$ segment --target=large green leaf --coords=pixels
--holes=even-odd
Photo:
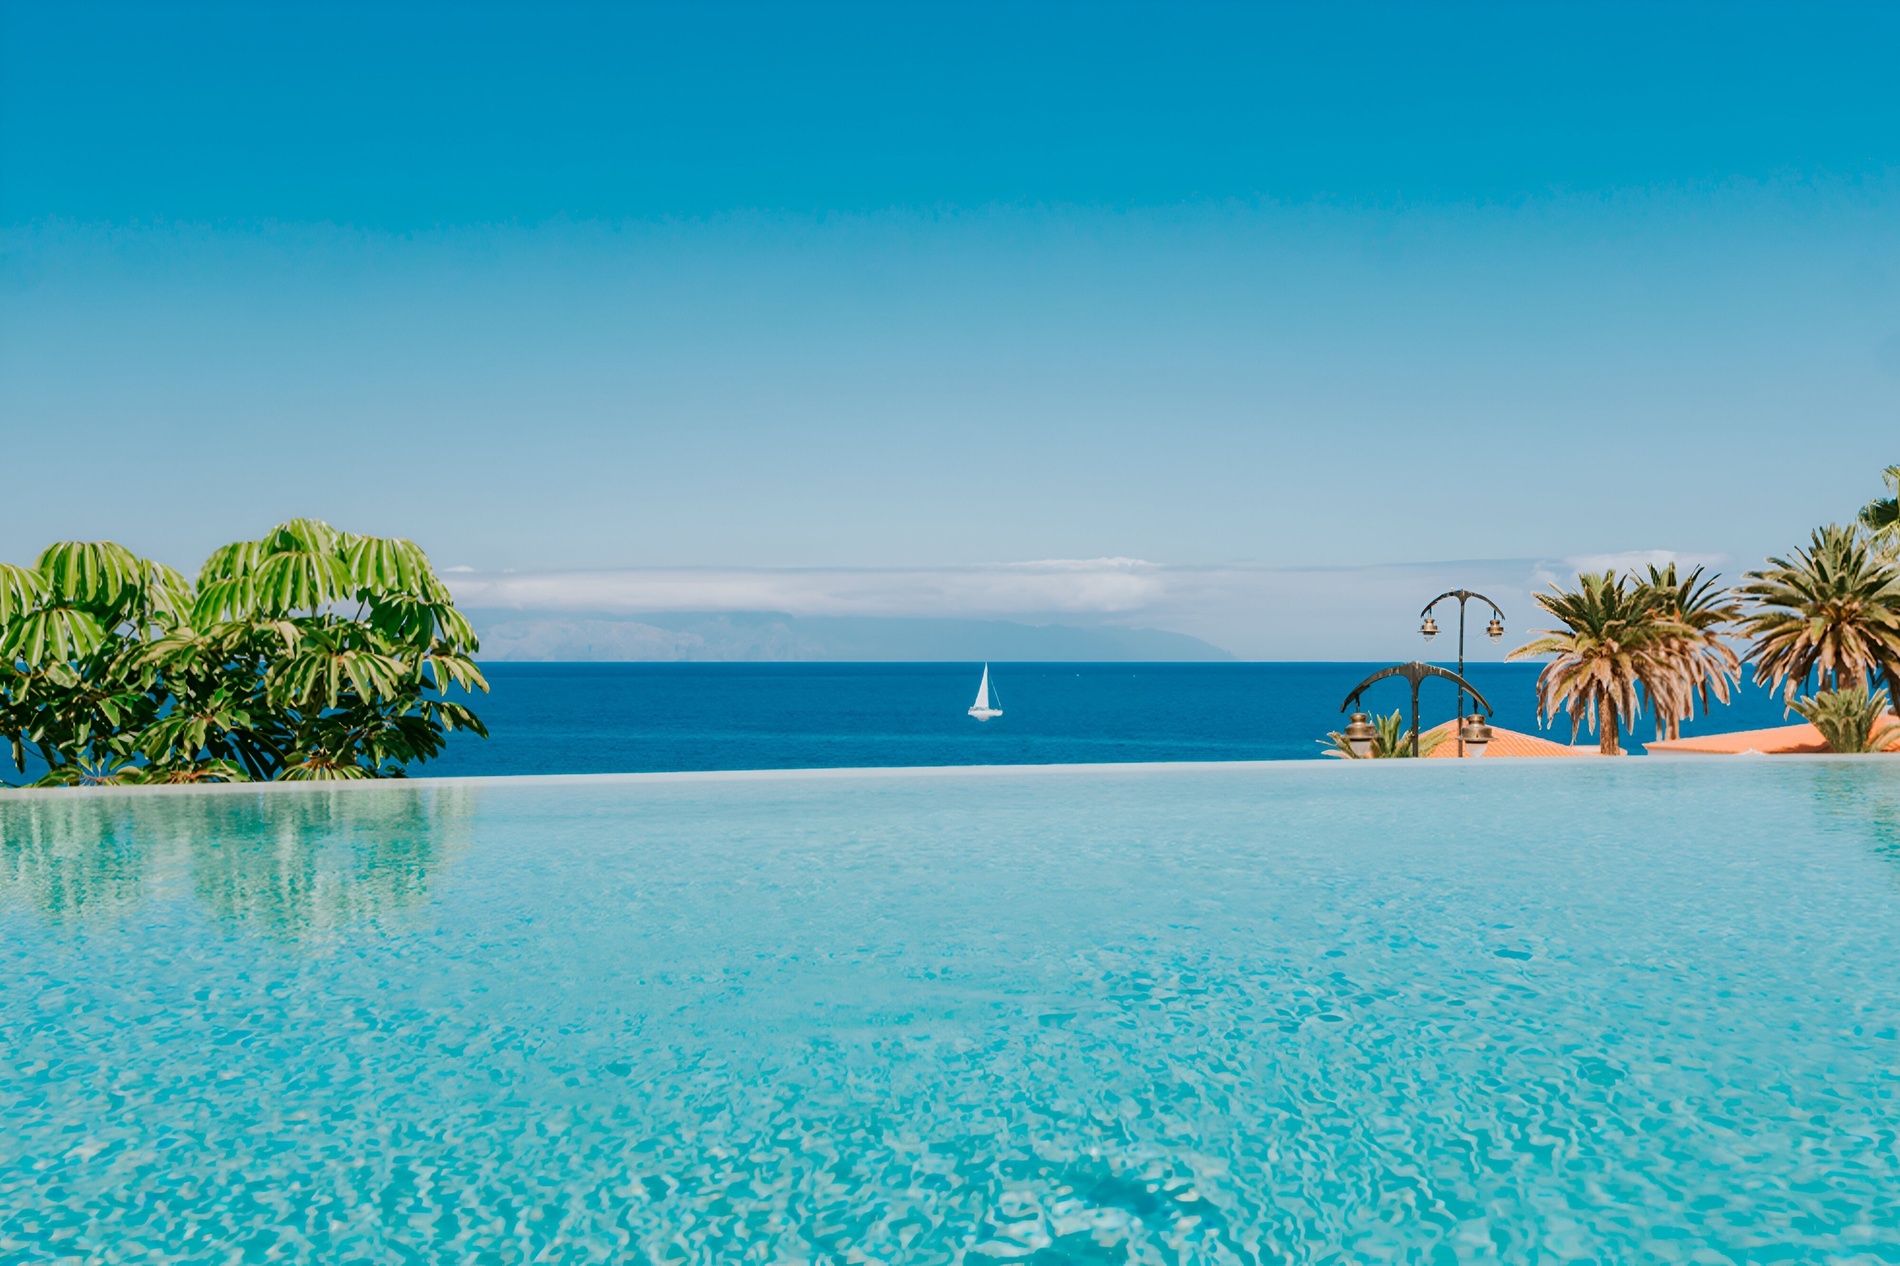
[[[250,776],[243,766],[233,761],[221,759],[202,760],[154,765],[147,768],[145,781],[152,784],[179,785],[195,785],[209,783],[233,783],[251,781]]]
[[[32,611],[7,627],[0,652],[10,659],[24,661],[29,667],[36,668],[52,663],[79,659],[91,654],[103,643],[106,631],[91,614],[73,607],[55,606]]]
[[[445,691],[452,685],[467,691],[479,690],[488,692],[488,684],[474,661],[464,656],[438,651],[426,657],[422,662],[431,672],[435,689]]]
[[[143,785],[152,780],[146,768],[128,763],[109,763],[96,766],[68,763],[55,767],[32,785],[38,787]]]
[[[424,603],[438,604],[450,601],[448,591],[435,574],[426,555],[414,542],[400,538],[354,537],[345,550],[350,578],[359,590],[374,595],[402,596]]]
[[[192,611],[193,621],[204,625],[222,621],[281,617],[297,611],[316,612],[349,598],[352,593],[345,564],[337,557],[299,553],[277,553],[262,558],[248,574],[210,580],[202,585]]]
[[[180,707],[147,727],[136,748],[154,762],[195,759],[201,750],[222,740],[228,740],[233,732],[252,726],[252,714],[225,692],[216,692],[209,698],[188,708]]]
[[[342,559],[331,553],[273,553],[261,563],[254,575],[256,614],[282,614],[298,611],[314,612],[352,596],[353,592],[347,567]]]
[[[191,614],[192,624],[208,626],[224,621],[249,619],[258,609],[256,578],[251,574],[202,580]]]
[[[221,547],[208,558],[200,570],[198,584],[200,589],[216,582],[242,579],[253,574],[257,566],[269,552],[262,541],[240,541]]]
[[[342,534],[321,519],[296,518],[279,525],[263,538],[262,544],[267,554],[296,553],[317,555],[340,556],[343,539]]]
[[[450,604],[437,608],[437,618],[440,638],[449,646],[462,653],[472,654],[479,650],[479,640],[470,622]]]
[[[370,619],[371,627],[393,642],[419,651],[440,642],[458,652],[474,652],[480,645],[467,619],[449,603],[418,602],[405,597],[385,597],[372,600]]]
[[[271,692],[273,699],[301,708],[329,708],[343,705],[352,691],[359,700],[372,702],[404,696],[410,669],[398,658],[363,648],[340,645],[330,638],[311,637],[298,647],[289,659],[273,670]]]
[[[67,541],[56,543],[41,553],[36,565],[52,597],[60,601],[96,608],[115,608],[140,589],[144,578],[144,562],[122,546],[110,541],[89,542]]]
[[[0,562],[0,629],[19,618],[44,596],[46,587],[43,579],[37,570]]]
[[[425,717],[440,724],[447,730],[465,729],[486,737],[488,732],[484,724],[473,711],[461,705],[425,700],[423,711]]]
[[[141,560],[141,610],[138,614],[145,620],[159,620],[169,625],[188,618],[195,600],[193,586],[185,576],[169,566],[147,560]]]
[[[333,758],[317,755],[298,756],[285,766],[279,777],[284,781],[335,781],[368,779],[376,776],[372,771],[354,763],[340,762]]]
[[[193,618],[201,624],[216,620],[279,616],[297,611],[314,612],[355,595],[344,550],[345,536],[318,519],[293,519],[277,526],[258,541],[237,542],[215,551],[201,570]]]

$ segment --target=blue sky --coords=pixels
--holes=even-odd
[[[991,568],[1017,604],[984,614],[1085,618],[1069,589],[1022,597],[1018,563],[1141,559],[1145,575],[1315,574],[1478,559],[1541,577],[1580,557],[1663,549],[1746,565],[1860,504],[1900,447],[1900,77],[1890,73],[1900,14],[1894,6],[332,5],[5,5],[0,44],[0,415],[12,459],[0,556],[23,559],[57,536],[111,536],[180,565],[295,512],[421,540],[441,565],[560,574],[583,607],[587,569],[706,569],[708,607],[734,568],[891,577],[891,615],[923,569]],[[1102,606],[1101,619],[1159,619],[1251,654],[1312,653],[1325,639],[1245,634],[1262,598],[1226,599],[1193,582],[1203,608]],[[1273,628],[1294,629],[1301,596],[1275,589]]]

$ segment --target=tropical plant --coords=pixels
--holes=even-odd
[[[1872,499],[1859,513],[1859,522],[1868,532],[1880,552],[1890,560],[1900,555],[1900,465],[1888,466],[1883,472],[1883,479],[1890,496]]]
[[[1675,562],[1661,568],[1651,565],[1638,583],[1653,595],[1658,616],[1684,626],[1683,631],[1662,640],[1651,675],[1641,679],[1656,722],[1658,738],[1679,739],[1681,722],[1690,718],[1698,700],[1706,717],[1714,701],[1727,705],[1742,673],[1739,657],[1721,636],[1724,629],[1741,617],[1741,607],[1727,589],[1717,586],[1718,575],[1704,578],[1701,566],[1680,577]]]
[[[1822,691],[1792,701],[1790,707],[1816,728],[1833,752],[1845,754],[1887,751],[1900,737],[1900,724],[1883,721],[1890,712],[1890,699],[1886,688],[1870,691],[1865,682],[1846,688]]]
[[[1792,559],[1770,558],[1766,569],[1750,573],[1740,592],[1754,601],[1754,608],[1741,624],[1743,632],[1754,639],[1748,651],[1758,678],[1783,688],[1786,703],[1811,679],[1835,691],[1879,677],[1891,694],[1900,689],[1900,566],[1878,554],[1864,533],[1854,528],[1832,525],[1814,530],[1808,549],[1794,551]]]
[[[1376,732],[1367,758],[1409,758],[1413,756],[1411,730],[1400,711],[1396,710],[1389,715],[1372,714],[1371,720]],[[1330,732],[1322,744],[1330,744],[1324,755],[1359,759],[1342,732]],[[1446,731],[1436,729],[1420,733],[1417,756],[1429,756],[1447,737]]]
[[[1553,630],[1533,630],[1542,636],[1508,654],[1509,659],[1556,656],[1539,675],[1537,686],[1539,721],[1550,725],[1559,709],[1571,714],[1573,740],[1586,722],[1599,733],[1599,751],[1605,755],[1621,755],[1620,728],[1640,716],[1642,687],[1648,690],[1655,705],[1677,713],[1685,709],[1685,690],[1674,659],[1682,640],[1695,635],[1691,626],[1673,618],[1659,591],[1608,571],[1580,575],[1575,591],[1552,585],[1551,592],[1534,595],[1538,604],[1564,627]]]
[[[192,588],[182,575],[109,542],[63,542],[46,548],[31,569],[0,564],[0,733],[8,738],[15,767],[23,770],[29,749],[48,766],[48,784],[146,782],[149,772],[137,758],[136,737],[158,718],[163,705],[154,668],[143,657],[150,642],[176,626],[189,608]]]
[[[473,711],[445,697],[452,689],[487,690],[473,659],[477,639],[419,548],[409,541],[344,534],[319,521],[299,518],[258,539],[225,546],[204,563],[195,588],[180,575],[109,543],[63,543],[49,548],[34,567],[0,570],[0,732],[11,738],[15,768],[23,770],[29,749],[49,767],[46,783],[163,782],[257,779],[348,779],[399,775],[407,764],[439,755],[451,730],[486,731]]]

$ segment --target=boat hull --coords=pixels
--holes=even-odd
[[[1003,712],[999,709],[993,709],[972,707],[967,714],[981,721],[1001,716]]]

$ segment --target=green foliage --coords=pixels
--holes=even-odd
[[[1890,692],[1900,687],[1900,568],[1880,554],[1857,528],[1830,526],[1814,530],[1808,549],[1795,551],[1790,559],[1770,558],[1766,569],[1748,574],[1750,582],[1741,589],[1756,605],[1741,627],[1754,641],[1748,652],[1759,679],[1784,686],[1784,699],[1791,701],[1800,687],[1812,677],[1834,691],[1881,676]]]
[[[1890,496],[1873,499],[1859,512],[1859,522],[1868,532],[1877,548],[1890,560],[1900,554],[1900,465],[1888,466],[1883,472],[1883,478]]]
[[[259,540],[233,543],[213,553],[196,582],[108,542],[62,542],[46,549],[31,569],[0,563],[0,729],[20,770],[30,750],[49,766],[46,785],[283,779],[334,780],[398,776],[407,764],[438,756],[454,729],[487,733],[475,713],[445,697],[451,689],[488,689],[472,657],[478,641],[419,547],[408,540],[355,536],[314,519],[283,523]]]
[[[1717,585],[1718,575],[1705,578],[1699,566],[1680,577],[1674,561],[1661,568],[1652,565],[1635,582],[1647,591],[1654,617],[1671,626],[1649,653],[1641,685],[1651,704],[1659,738],[1679,738],[1681,722],[1691,718],[1698,700],[1706,717],[1714,701],[1727,705],[1742,673],[1739,657],[1722,636],[1728,627],[1742,617],[1740,605],[1728,590]]]
[[[1412,732],[1401,712],[1396,710],[1390,715],[1373,714],[1370,719],[1376,731],[1368,759],[1412,758]],[[1330,732],[1323,742],[1331,744],[1325,755],[1355,759],[1361,759],[1352,750],[1344,734],[1340,732]],[[1448,736],[1444,730],[1431,730],[1420,735],[1418,757],[1429,756]]]
[[[1534,595],[1539,605],[1563,627],[1553,630],[1537,630],[1542,636],[1508,654],[1510,659],[1549,655],[1555,657],[1539,676],[1537,687],[1540,720],[1552,719],[1559,709],[1570,712],[1573,740],[1585,721],[1598,730],[1602,755],[1620,755],[1619,723],[1640,716],[1641,687],[1646,687],[1659,708],[1678,715],[1685,709],[1678,658],[1683,641],[1697,635],[1695,629],[1676,615],[1665,588],[1636,582],[1608,570],[1580,575],[1575,591],[1552,585],[1551,592]]]
[[[1789,706],[1817,729],[1834,753],[1855,754],[1887,751],[1900,737],[1900,724],[1884,720],[1890,712],[1890,699],[1885,688],[1872,691],[1864,683],[1842,689],[1817,691],[1814,695],[1793,700]]]
[[[9,566],[0,581],[6,618],[0,620],[0,734],[7,738],[16,768],[23,768],[28,748],[46,760],[50,784],[143,782],[136,749],[137,735],[156,720],[165,704],[156,668],[144,661],[145,639],[176,621],[189,602],[189,584],[175,571],[141,559],[115,544],[67,542],[48,547],[30,569]]]

